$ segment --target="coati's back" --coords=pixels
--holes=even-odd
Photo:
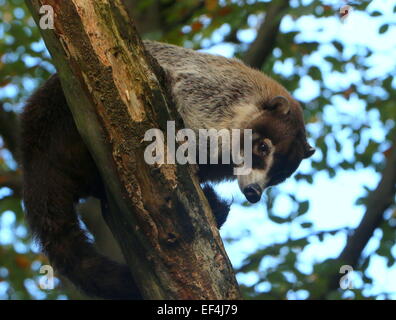
[[[187,127],[194,129],[208,128],[223,129],[240,128],[243,116],[250,120],[259,114],[261,110],[257,106],[278,95],[292,99],[288,92],[278,83],[259,71],[248,67],[239,60],[226,58],[221,56],[204,53],[168,44],[150,41],[144,41],[145,46],[152,56],[153,55],[168,74],[171,80],[172,92],[178,109]]]

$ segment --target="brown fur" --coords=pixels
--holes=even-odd
[[[76,128],[64,96],[58,76],[54,74],[28,101],[22,116],[22,163],[24,171],[24,196],[27,218],[32,231],[53,266],[89,295],[112,299],[137,299],[141,297],[127,267],[118,264],[97,253],[80,226],[79,219],[75,211],[75,206],[79,199],[92,195],[101,199],[104,206],[106,205],[101,178],[95,165]],[[178,109],[187,127],[194,129],[205,128],[251,128],[261,136],[273,140],[276,160],[271,170],[272,179],[283,179],[292,173],[306,154],[306,141],[301,109],[281,85],[259,72],[243,65],[240,61],[201,53],[170,45],[145,41],[146,47],[166,71],[171,82],[172,92]],[[233,179],[232,165],[201,165],[199,174],[201,182]],[[215,214],[219,228],[224,222],[229,212],[229,205],[218,198],[211,187],[207,186],[203,189]],[[291,111],[286,115],[279,115],[269,103],[273,96],[285,96],[291,103]],[[263,161],[256,158],[255,167],[263,166]]]

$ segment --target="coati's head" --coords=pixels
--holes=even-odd
[[[303,159],[308,158],[314,154],[315,149],[309,145],[307,141],[302,109],[299,103],[281,86],[270,78],[265,81],[267,85],[264,99],[258,99],[254,104],[255,116],[251,119],[245,119],[243,127],[252,129],[252,169],[248,175],[241,175],[237,176],[240,188],[249,202],[254,203],[260,200],[263,190],[267,187],[281,183],[293,173],[298,167]]]

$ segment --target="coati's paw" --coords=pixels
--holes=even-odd
[[[203,188],[204,193],[208,201],[214,215],[217,223],[217,227],[219,228],[223,225],[226,220],[229,213],[232,202],[228,203],[225,201],[219,198],[219,197],[215,192],[213,188],[209,185],[205,185]]]

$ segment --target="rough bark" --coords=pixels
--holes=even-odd
[[[39,7],[44,4],[53,6],[55,14],[55,30],[41,30],[43,37],[57,67],[65,93],[79,131],[90,150],[105,182],[111,209],[107,217],[110,228],[118,241],[133,275],[144,297],[148,299],[235,299],[240,297],[233,271],[218,233],[213,216],[192,169],[187,166],[172,165],[150,166],[144,160],[143,154],[147,144],[141,141],[147,129],[156,128],[165,129],[167,120],[177,118],[179,127],[181,122],[167,96],[165,76],[157,63],[147,55],[131,19],[120,0],[79,1],[34,0],[26,1],[37,22]]]

